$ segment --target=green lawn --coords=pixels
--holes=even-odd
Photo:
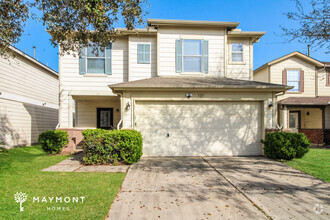
[[[104,219],[126,175],[122,173],[67,173],[41,172],[42,169],[55,164],[69,157],[70,156],[46,156],[39,145],[30,147],[18,148],[7,151],[0,151],[0,219]],[[64,201],[61,203],[48,203],[41,203],[43,197],[79,197],[85,197],[83,204],[80,198],[79,203],[65,203]],[[20,204],[15,202],[14,198],[15,192],[20,192],[27,193],[27,200],[22,204],[24,211],[20,212]],[[40,197],[40,203],[33,202],[33,197]],[[52,211],[53,207],[65,209],[65,211]]]
[[[308,153],[302,158],[298,159],[294,159],[290,161],[284,162],[294,168],[316,177],[325,181],[330,182],[330,150],[324,149],[310,149]]]

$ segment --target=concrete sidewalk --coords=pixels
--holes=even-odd
[[[138,163],[131,165],[121,189],[113,203],[107,217],[111,219],[268,219],[329,219],[330,190],[329,184],[293,169],[288,166],[275,161],[260,157],[172,157],[163,157],[161,158],[144,158]]]
[[[82,161],[83,153],[78,153],[72,157],[60,162],[60,163],[54,165],[50,167],[44,169],[41,171],[50,172],[96,172],[115,173],[126,173],[129,167],[129,165],[112,166],[113,165],[92,165],[86,166],[82,164]]]

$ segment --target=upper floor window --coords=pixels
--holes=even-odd
[[[111,54],[112,46],[111,43],[108,47],[101,49],[101,47],[95,47],[97,48],[89,47],[81,47],[80,49],[79,66],[79,70],[80,74],[111,74]]]
[[[330,68],[326,68],[326,86],[330,86]]]
[[[293,86],[295,87],[287,91],[292,92],[299,92],[300,90],[300,70],[287,70],[287,85],[289,86]]]
[[[231,46],[231,61],[234,62],[243,62],[243,43],[232,43]]]
[[[148,64],[150,64],[150,53],[151,47],[150,49],[150,44],[138,44],[137,47],[137,63]]]
[[[197,72],[201,73],[207,73],[208,71],[208,41],[206,40],[197,40],[187,39],[183,40],[179,39],[181,40],[176,40],[176,72],[184,72],[193,73]]]
[[[103,52],[99,46],[94,52],[92,47],[88,47],[87,50],[87,73],[105,73],[105,48],[103,48]]]

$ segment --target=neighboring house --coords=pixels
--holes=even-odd
[[[319,144],[330,143],[330,62],[321,62],[306,55],[299,52],[294,52],[265,64],[254,71],[254,80],[263,82],[274,83],[293,86],[285,95],[278,96],[278,113],[278,125],[291,129],[295,132],[305,133],[312,143]]]
[[[0,143],[6,147],[20,146],[25,145],[30,145],[38,142],[38,135],[42,132],[49,129],[55,129],[58,122],[58,100],[59,84],[58,75],[55,71],[33,58],[13,47],[11,47],[15,57],[7,58],[0,57]]]
[[[60,91],[60,109],[59,120],[60,128],[75,133],[87,128],[110,128],[135,129],[142,132],[144,142],[143,150],[145,156],[239,155],[262,155],[260,139],[264,137],[266,128],[273,128],[276,124],[276,113],[272,107],[276,102],[276,94],[286,91],[288,86],[252,81],[253,71],[253,45],[263,36],[265,32],[245,32],[235,28],[240,24],[232,22],[165,20],[148,19],[148,29],[127,30],[120,29],[116,40],[96,56],[92,53],[90,48],[81,48],[82,54],[79,58],[71,54],[59,58]],[[77,134],[70,142],[74,147],[80,143],[81,135]],[[73,99],[75,103],[75,128],[73,128]]]

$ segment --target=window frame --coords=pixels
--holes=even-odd
[[[293,90],[291,89],[286,92],[291,93],[300,93],[301,91],[300,92],[301,86],[301,70],[299,69],[286,69],[286,83],[289,87],[290,85],[289,86],[288,82],[298,82],[298,86],[297,90]],[[300,80],[296,81],[298,80],[288,80],[289,72],[290,71],[297,71],[298,73],[298,79]],[[295,89],[294,87],[293,89]]]
[[[326,86],[330,87],[330,67],[329,69],[327,68],[325,69],[326,75]]]
[[[193,74],[200,73],[204,73],[202,72],[203,68],[203,50],[202,52],[203,48],[203,44],[202,46],[203,40],[201,39],[182,39],[182,73],[195,73]],[[187,71],[185,71],[184,58],[187,57],[200,57],[200,70],[195,72]],[[199,41],[200,43],[200,55],[185,55],[184,52],[184,47],[185,41]]]
[[[103,53],[104,53],[104,57],[88,57],[88,48],[90,47],[86,47],[85,50],[86,55],[85,60],[86,58],[85,66],[86,70],[86,74],[106,74],[106,47],[103,47],[104,50]],[[88,72],[88,59],[103,59],[104,61],[104,72],[102,73],[94,73]],[[99,49],[99,51],[102,47],[98,47]],[[96,56],[95,53],[94,55]]]
[[[144,43],[138,43],[137,46],[137,63],[140,64],[151,64],[151,43],[147,43],[148,42]],[[143,61],[139,61],[138,57],[139,51],[139,45],[143,45]],[[147,62],[145,59],[145,45],[149,45],[149,59]]]
[[[230,45],[230,63],[235,64],[245,64],[244,57],[244,43],[242,42],[231,42]],[[242,61],[233,61],[233,53],[237,54],[241,54],[242,56]],[[233,44],[241,44],[242,46],[242,51],[233,51]]]

